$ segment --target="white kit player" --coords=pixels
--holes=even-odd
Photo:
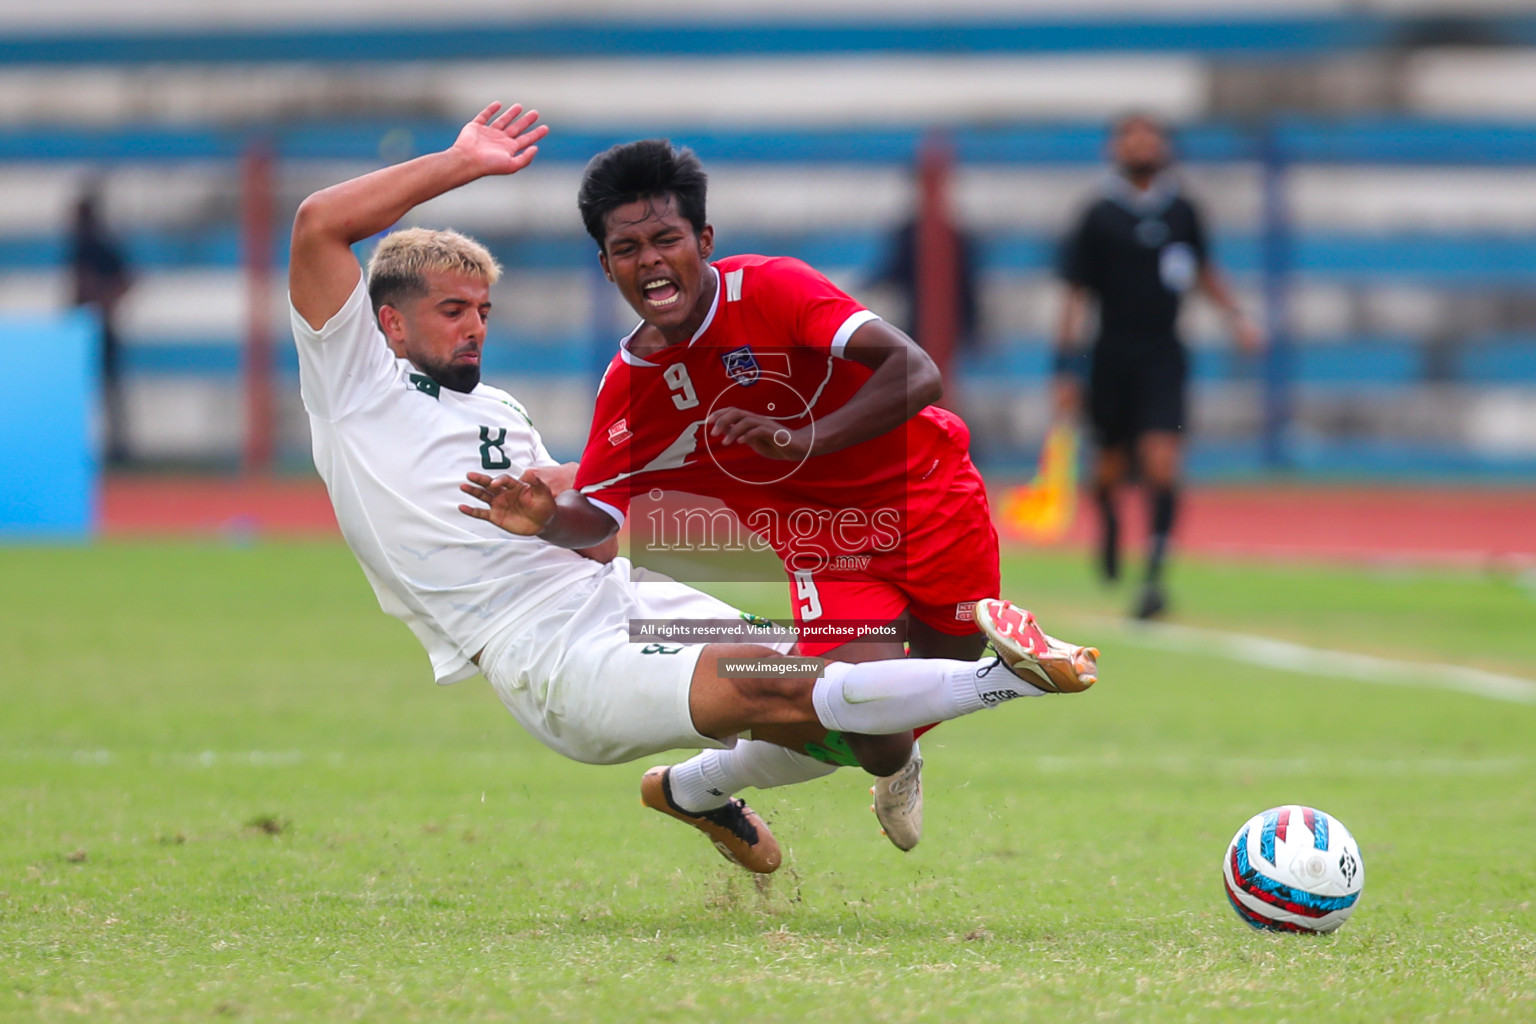
[[[731,676],[736,662],[781,663],[775,648],[749,643],[679,644],[629,641],[631,620],[735,620],[738,610],[686,586],[647,574],[607,551],[578,552],[607,539],[611,519],[568,485],[572,471],[551,459],[523,407],[509,394],[480,382],[480,363],[497,264],[482,246],[457,232],[414,229],[389,234],[376,248],[365,276],[350,247],[389,228],[417,205],[483,176],[510,175],[529,165],[546,130],[534,112],[492,104],[464,127],[451,148],[334,185],[305,199],[294,223],[290,268],[292,319],[316,466],[326,484],[343,534],[386,612],[406,622],[426,649],[439,684],[483,674],[519,723],[546,746],[581,763],[616,764],[677,747],[709,748],[704,757],[643,777],[644,803],[700,828],[727,857],[756,872],[773,872],[781,858],[768,828],[742,801],[719,798],[746,786],[774,786],[824,774],[829,767],[773,744],[744,738],[755,728],[802,724],[873,735],[897,733],[1043,692],[1078,692],[1095,682],[1097,651],[1046,638],[1028,613],[1002,601],[983,601],[976,614],[999,658],[828,664],[819,674]],[[461,506],[460,486],[481,503]]]

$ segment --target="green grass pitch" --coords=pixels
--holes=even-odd
[[[787,847],[786,867],[761,891],[690,830],[637,805],[640,764],[597,769],[568,763],[526,738],[482,681],[439,690],[407,630],[381,615],[345,548],[320,542],[252,545],[114,543],[84,549],[0,549],[0,1020],[747,1021],[1532,1021],[1536,1010],[1536,706],[1417,686],[1391,686],[1266,668],[1146,645],[1117,621],[1131,594],[1099,590],[1078,558],[1053,553],[1009,556],[1006,592],[1037,609],[1049,631],[1103,645],[1103,682],[1084,695],[1025,701],[943,726],[926,741],[927,831],[921,847],[903,856],[877,835],[862,777],[847,771],[809,785],[749,795]],[[1457,662],[1536,679],[1536,592],[1514,575],[1183,562],[1172,579],[1177,621],[1412,661]],[[1218,863],[1230,836],[1250,814],[1282,802],[1314,803],[1346,822],[1362,844],[1368,879],[1358,914],[1336,935],[1318,938],[1253,933],[1234,917],[1220,890]],[[726,594],[760,612],[783,609],[778,586]]]

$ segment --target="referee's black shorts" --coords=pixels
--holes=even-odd
[[[1135,347],[1107,345],[1102,340],[1094,348],[1088,381],[1087,412],[1096,441],[1100,447],[1118,447],[1133,444],[1141,434],[1152,431],[1183,432],[1185,427],[1188,360],[1184,347],[1176,341],[1154,346],[1143,343]]]

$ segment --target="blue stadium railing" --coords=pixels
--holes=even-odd
[[[1180,154],[1194,162],[1261,160],[1270,149],[1292,163],[1517,166],[1536,165],[1536,127],[1529,121],[1485,119],[1450,120],[1400,116],[1354,116],[1331,118],[1284,116],[1261,122],[1214,121],[1177,129]],[[451,145],[459,126],[444,120],[399,119],[276,122],[253,127],[143,124],[97,127],[16,126],[0,128],[0,161],[78,161],[151,163],[235,159],[259,139],[281,160],[378,160],[382,141],[409,138],[418,153]],[[540,145],[544,160],[579,162],[616,143],[647,135],[665,135],[694,148],[704,160],[768,163],[907,164],[913,160],[934,126],[670,130],[638,124],[623,131],[559,130]],[[943,129],[961,164],[1080,164],[1097,162],[1103,155],[1105,125],[1093,121],[976,126],[956,125]]]
[[[1295,275],[1325,278],[1337,283],[1430,283],[1447,288],[1536,286],[1536,237],[1524,235],[1408,232],[1363,236],[1329,231],[1301,235],[1292,242],[1291,269]],[[766,252],[794,256],[820,267],[863,268],[874,266],[888,243],[888,232],[877,228],[838,228],[835,233],[782,235],[737,231],[717,224],[717,244],[726,252]],[[141,229],[124,242],[129,263],[145,269],[237,269],[241,263],[240,235],[232,225],[219,225],[208,229]],[[578,270],[590,264],[593,249],[585,236],[538,234],[511,236],[479,232],[505,267],[528,270]],[[1050,235],[996,230],[979,235],[979,263],[986,269],[1018,274],[1048,273],[1054,264],[1058,240]],[[67,240],[55,235],[0,236],[0,272],[53,269],[68,262]],[[1221,233],[1213,240],[1220,264],[1242,276],[1262,271],[1262,237],[1250,234]]]
[[[311,62],[331,65],[362,62],[592,58],[639,56],[797,56],[821,54],[1002,54],[1118,52],[1291,56],[1400,47],[1428,41],[1505,45],[1536,45],[1536,17],[1528,13],[1468,13],[1455,17],[1392,12],[1278,15],[1249,10],[1243,17],[1186,15],[1151,18],[1050,18],[965,16],[852,20],[775,17],[677,20],[479,20],[473,23],[328,26],[198,28],[15,32],[0,37],[0,65],[132,65],[152,63]]]

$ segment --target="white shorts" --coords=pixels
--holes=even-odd
[[[703,644],[630,642],[629,620],[735,619],[742,613],[718,599],[654,573],[632,568],[626,559],[615,559],[604,573],[584,583],[566,599],[494,637],[480,655],[480,669],[517,721],[544,745],[576,761],[595,764],[621,763],[673,748],[728,748],[735,743],[702,736],[693,726],[689,705],[692,678]]]

